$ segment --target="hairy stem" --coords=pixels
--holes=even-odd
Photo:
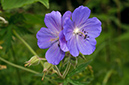
[[[7,22],[3,17],[0,16],[0,20],[1,20],[6,24],[8,24],[8,20]]]
[[[29,45],[24,39],[20,37],[18,33],[14,30],[13,31],[13,32],[17,38],[19,38],[25,45],[30,51],[32,53],[36,56],[39,56],[37,54]]]
[[[40,73],[33,70],[20,66],[10,62],[6,60],[1,57],[0,56],[0,60],[14,67],[27,71],[35,74],[39,74]]]
[[[63,78],[60,72],[60,71],[56,65],[54,65],[57,71],[57,74],[62,78]]]
[[[18,33],[14,30],[13,31],[13,32],[17,38],[19,38],[30,51],[31,53],[39,58],[39,56],[37,54],[30,46],[24,39],[20,37]],[[42,60],[47,60],[44,58],[42,58]],[[41,60],[40,64],[42,62]]]
[[[67,66],[63,74],[63,80],[65,78],[69,71],[71,66],[71,64],[72,63],[68,62]]]

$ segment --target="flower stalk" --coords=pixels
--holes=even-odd
[[[6,24],[8,24],[8,20],[7,22],[3,17],[0,16],[0,20],[1,20]]]
[[[21,40],[24,44],[30,51],[31,53],[39,58],[39,57],[36,52],[32,49],[28,43],[22,38],[20,36],[14,29],[13,32],[17,38]],[[47,60],[44,58],[42,58],[42,60]]]
[[[56,69],[58,75],[62,78],[63,78],[62,73],[61,75],[60,71],[56,65],[54,65]]]
[[[72,63],[68,62],[67,66],[63,74],[63,78],[64,80],[69,71],[70,70],[71,64]]]
[[[14,30],[13,31],[13,32],[17,38],[19,38],[25,45],[30,51],[30,52],[36,56],[37,56],[37,54],[28,44],[24,39],[20,37],[18,33]]]
[[[39,74],[40,73],[33,70],[20,66],[10,62],[6,60],[1,57],[0,56],[0,60],[14,67],[27,71],[35,74]]]

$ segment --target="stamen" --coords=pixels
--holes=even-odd
[[[83,32],[86,33],[86,31]]]
[[[83,28],[81,33],[81,30],[80,32],[78,28],[77,28],[75,29],[74,30],[74,34],[81,36],[84,36],[84,39],[89,38],[89,36],[87,36],[88,31],[87,33]]]
[[[77,32],[80,33],[84,36],[86,35],[82,32]]]
[[[85,40],[87,37],[87,33],[84,37]]]
[[[82,36],[82,34],[79,34],[79,36]]]

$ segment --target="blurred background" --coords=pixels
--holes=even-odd
[[[44,17],[46,13],[49,13],[54,10],[55,11],[59,11],[63,14],[64,12],[68,10],[73,11],[73,10],[81,5],[89,7],[91,9],[91,13],[90,17],[97,17],[102,23],[102,31],[100,35],[97,39],[97,43],[95,52],[91,55],[85,57],[88,59],[93,59],[93,60],[90,64],[92,67],[93,72],[93,76],[91,82],[87,85],[129,85],[129,31],[129,0],[49,0],[49,9],[47,9],[44,5],[39,2],[34,3],[22,6],[23,7],[16,7],[10,6],[9,8],[9,5],[3,9],[3,5],[1,3],[5,0],[0,0],[1,1],[0,6],[0,16],[4,18],[8,21],[8,24],[4,23],[0,20],[0,57],[1,57],[11,62],[21,66],[24,66],[25,62],[29,60],[33,55],[19,39],[17,39],[12,30],[16,30],[19,35],[33,48],[40,57],[44,57],[46,50],[40,49],[38,48],[37,43],[36,34],[41,27],[45,27],[44,21]],[[32,73],[13,67],[10,65],[0,60],[0,85],[42,85],[40,84],[47,85],[54,85],[48,79],[43,80],[45,81],[41,81],[41,77],[37,76],[36,76]],[[41,73],[43,69],[40,65],[35,65],[37,66],[33,66],[29,67],[29,68]],[[76,76],[75,77],[75,78],[79,78],[79,76],[83,76],[85,82],[85,77],[87,77],[87,71],[83,71],[83,72]],[[19,1],[17,1],[16,6],[18,2]],[[68,84],[71,85],[73,84]]]

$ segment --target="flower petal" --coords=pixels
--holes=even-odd
[[[70,52],[72,56],[77,57],[79,55],[79,51],[77,45],[76,39],[76,35],[74,36],[68,41],[67,40],[67,45]]]
[[[67,18],[71,18],[72,13],[70,12],[72,11],[66,11],[63,16],[62,19],[62,26],[63,26]]]
[[[54,39],[58,37],[56,36],[52,33],[51,32],[49,29],[42,27],[38,32],[36,35],[36,36],[38,40],[37,45],[38,43],[39,48],[44,49],[49,48],[52,44],[54,42],[51,42],[51,39]]]
[[[63,33],[63,31],[61,31],[59,35],[60,47],[64,52],[67,52],[68,50],[66,43],[67,43],[65,39],[65,37]]]
[[[45,58],[46,56],[47,61],[52,64],[55,65],[59,64],[60,61],[64,58],[65,54],[66,53],[62,51],[59,46],[58,47],[59,42],[54,43],[51,47],[50,47],[46,53]]]
[[[83,29],[88,32],[88,36],[95,38],[99,36],[102,30],[101,26],[101,22],[95,17],[88,19],[86,23],[81,26],[81,29]]]
[[[76,8],[72,14],[72,19],[76,26],[79,27],[81,26],[81,24],[85,23],[89,16],[90,16],[90,12],[91,12],[89,8],[88,7],[80,6],[77,8]]]
[[[88,39],[90,40],[86,39],[86,40],[82,37],[78,36],[77,39],[77,45],[80,52],[85,55],[89,55],[93,53],[95,49],[96,41],[95,39]]]
[[[95,46],[97,43],[95,38],[90,37],[86,39],[88,40],[87,41],[93,46]]]
[[[62,28],[61,25],[61,16],[60,12],[56,11],[52,11],[52,12],[45,15],[45,17],[44,21],[46,25],[48,28],[49,29],[56,33],[57,31],[60,32]]]
[[[63,32],[65,36],[66,41],[67,41],[73,36],[74,24],[69,18],[66,20],[66,22],[63,27],[63,29],[64,27]]]

